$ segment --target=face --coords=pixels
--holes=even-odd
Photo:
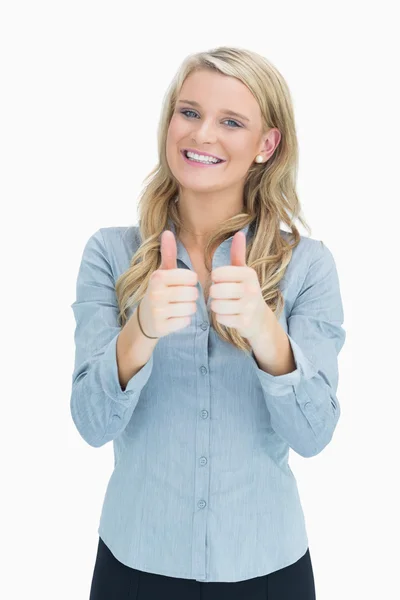
[[[187,77],[180,91],[175,109],[169,126],[166,144],[166,156],[171,170],[181,187],[199,191],[214,191],[224,189],[244,181],[249,168],[253,164],[257,154],[262,154],[264,161],[270,157],[279,142],[280,136],[279,131],[275,129],[263,134],[262,116],[258,103],[247,87],[236,78],[205,70],[194,72]],[[205,152],[224,161],[217,164],[204,164],[187,160],[183,154],[184,149],[190,149],[199,154]]]

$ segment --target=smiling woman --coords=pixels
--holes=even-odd
[[[341,412],[337,396],[338,356],[345,339],[339,282],[333,255],[321,241],[301,236],[295,224],[297,218],[307,229],[296,190],[298,154],[294,115],[289,90],[281,73],[266,59],[248,50],[224,47],[187,56],[171,83],[162,108],[158,134],[159,162],[148,178],[139,202],[139,226],[101,228],[90,237],[83,251],[74,304],[76,353],[71,396],[71,415],[80,434],[94,448],[113,441],[115,465],[104,500],[98,531],[99,543],[92,583],[90,600],[133,597],[137,600],[178,599],[315,600],[314,578],[303,511],[294,475],[288,464],[290,448],[305,458],[317,455],[330,442]]]

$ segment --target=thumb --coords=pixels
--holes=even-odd
[[[232,239],[231,250],[230,257],[231,255],[231,266],[246,266],[246,235],[242,232],[236,232]]]
[[[161,238],[161,262],[160,269],[177,269],[177,247],[175,237],[173,231],[167,230],[162,233]]]

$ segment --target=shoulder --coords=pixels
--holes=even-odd
[[[320,257],[326,247],[322,241],[311,237],[300,235],[300,240],[296,247],[292,251],[291,259],[287,269],[292,276],[300,277],[306,274],[313,261]],[[281,229],[281,236],[289,242],[291,233]]]
[[[284,275],[282,279],[282,288],[284,288],[289,298],[294,299],[307,287],[319,281],[323,281],[326,277],[333,278],[337,278],[336,266],[332,252],[323,241],[310,237],[304,236],[300,236],[300,240],[297,246],[293,249],[291,258]],[[289,241],[291,234],[281,229],[282,234]]]
[[[141,244],[139,226],[111,226],[101,228],[95,232],[94,236],[98,236],[101,242],[115,278],[116,279],[129,268],[132,257]]]
[[[140,237],[139,228],[136,226],[112,226],[110,227],[103,227],[98,229],[91,234],[86,243],[86,248],[102,248],[105,253],[111,255],[120,253],[122,248],[128,251],[135,251],[140,244]]]
[[[109,227],[103,227],[98,230],[104,240],[104,244],[111,247],[116,244],[121,244],[134,245],[138,240],[139,234],[139,230],[138,226],[111,226]]]

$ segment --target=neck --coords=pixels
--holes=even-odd
[[[180,194],[177,200],[177,206],[180,218],[183,224],[181,227],[180,238],[185,241],[185,245],[195,249],[204,250],[212,232],[222,224],[232,217],[236,215],[244,212],[243,195],[235,199],[235,194],[231,193],[229,197],[220,194],[212,196],[203,194],[201,197],[191,194],[188,197],[187,190],[185,194]]]

